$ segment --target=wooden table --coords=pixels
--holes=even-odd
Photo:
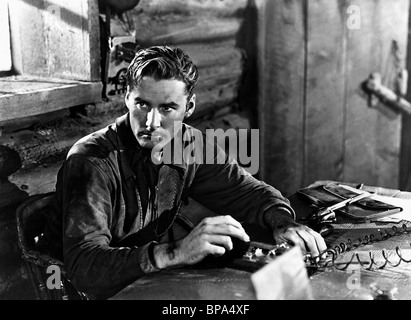
[[[375,291],[371,288],[375,285],[381,289],[397,291],[393,298],[401,300],[411,299],[411,263],[401,262],[398,266],[394,267],[388,263],[382,270],[377,266],[383,266],[386,261],[382,255],[383,251],[391,263],[395,265],[401,260],[394,254],[397,246],[406,259],[411,261],[411,223],[406,221],[398,223],[355,223],[339,217],[335,225],[335,231],[325,238],[328,248],[338,248],[350,238],[354,246],[342,255],[341,264],[324,268],[317,269],[310,277],[310,281],[315,300],[368,300],[375,297]],[[397,190],[368,186],[364,186],[363,190],[386,196],[411,199],[411,193]],[[309,211],[305,202],[296,194],[289,198],[300,220],[305,217]],[[386,231],[390,234],[394,234],[393,225],[400,231],[403,225],[407,226],[407,231],[395,237],[383,237]],[[372,235],[377,239],[383,239],[383,241],[371,241],[367,244],[366,235]],[[361,263],[372,262],[370,258],[370,251],[376,264],[361,265]],[[319,181],[310,186],[328,183],[334,181]],[[353,262],[344,270],[351,258]],[[363,244],[357,247],[361,238]]]
[[[356,252],[363,263],[367,261],[368,253],[372,252],[379,267],[384,260],[381,254],[383,249],[387,254],[394,252],[396,247],[400,248],[405,257],[411,260],[411,223],[403,222],[398,226],[407,225],[407,231],[400,236],[390,238],[383,241],[362,245],[344,253],[342,262],[347,262],[354,256],[353,262],[344,270],[344,263],[322,268],[307,268],[312,292],[310,299],[323,300],[369,300],[377,297],[384,298],[387,294],[378,294],[371,288],[377,286],[380,290],[392,291],[393,295],[387,298],[394,298],[400,300],[411,300],[411,263],[402,262],[396,267],[388,265],[381,269],[368,265],[361,266],[356,257]],[[114,300],[212,300],[256,300],[256,295],[251,280],[252,272],[230,268],[200,269],[179,269],[165,270],[159,273],[147,275],[136,281],[113,297]],[[332,249],[351,238],[354,245],[359,237],[363,238],[367,234],[381,235],[386,230],[391,233],[393,224],[379,224],[374,222],[365,224],[337,223],[335,232],[325,238],[328,247]],[[299,220],[306,216],[310,210],[305,202],[294,194],[290,200],[297,213]],[[375,187],[364,187],[364,190],[376,192],[380,194],[411,199],[411,193]],[[263,235],[252,230],[247,230],[250,234],[252,239],[258,238],[257,241],[270,241],[269,235]],[[393,256],[389,256],[389,260],[394,264],[399,260]],[[316,183],[324,183],[323,180]]]

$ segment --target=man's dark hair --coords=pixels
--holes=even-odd
[[[198,80],[198,69],[187,53],[180,49],[167,46],[154,46],[142,49],[137,52],[127,71],[127,83],[131,91],[140,82],[143,77],[148,76],[152,77],[157,80],[182,80],[186,85],[186,91],[190,98]]]

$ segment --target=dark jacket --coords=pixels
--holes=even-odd
[[[128,114],[117,119],[115,123],[80,140],[71,148],[63,165],[58,174],[55,202],[56,213],[49,217],[49,226],[46,233],[48,242],[53,243],[57,251],[61,252],[70,278],[77,289],[99,298],[106,298],[145,274],[157,271],[148,254],[149,243],[162,241],[179,213],[183,200],[193,199],[220,215],[231,215],[239,221],[265,226],[263,215],[268,212],[278,215],[279,219],[292,216],[294,212],[289,203],[276,189],[254,178],[234,161],[227,157],[221,148],[213,147],[213,158],[222,160],[223,164],[179,163],[156,165],[150,161],[151,152],[140,147],[131,130]],[[194,212],[189,212],[184,219],[188,224],[194,225],[200,221]],[[183,124],[183,130],[198,134],[198,130]]]

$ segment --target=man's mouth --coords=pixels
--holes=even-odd
[[[138,134],[139,137],[144,139],[154,141],[152,142],[157,142],[162,141],[163,138],[161,136],[153,134],[152,132],[143,131]]]

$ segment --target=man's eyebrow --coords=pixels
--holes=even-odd
[[[137,97],[133,100],[136,102],[143,103],[149,105],[149,103],[148,102],[144,100],[139,97]]]
[[[170,103],[165,103],[158,105],[161,107],[178,107],[179,105],[177,103],[173,102],[168,102]]]

